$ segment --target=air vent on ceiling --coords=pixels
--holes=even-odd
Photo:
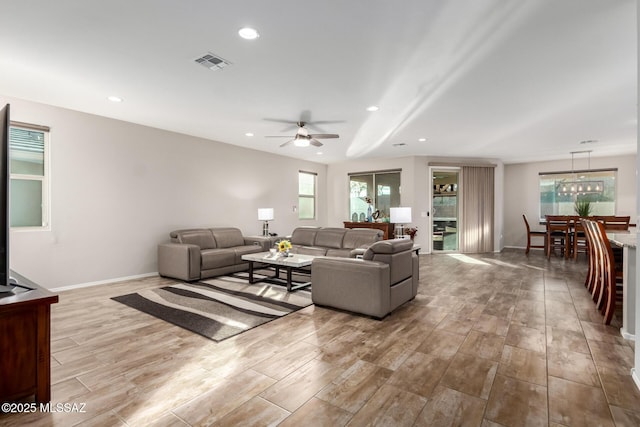
[[[220,70],[231,64],[231,63],[216,55],[209,52],[209,53],[203,55],[194,61],[207,68],[215,71]]]

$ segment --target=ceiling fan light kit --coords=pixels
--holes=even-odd
[[[310,144],[310,140],[306,138],[301,138],[297,136],[296,137],[294,140],[294,145],[297,147],[308,147]]]
[[[265,136],[268,138],[293,138],[288,141],[280,145],[280,147],[284,147],[292,143],[297,147],[307,147],[311,145],[318,147],[324,146],[318,139],[330,139],[339,138],[339,134],[309,134],[308,129],[304,126],[308,123],[299,120],[296,124],[298,129],[295,135],[291,137],[287,136]]]

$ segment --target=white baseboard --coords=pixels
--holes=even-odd
[[[54,292],[58,292],[89,287],[119,282],[144,278],[148,277],[157,276],[158,274],[156,271],[151,273],[146,273],[142,274],[123,277],[115,278],[104,280],[77,284],[60,287],[49,289],[49,291]]]
[[[636,368],[632,368],[631,370],[631,374],[634,381],[638,389],[640,390],[640,374]]]
[[[624,339],[634,341],[635,343],[635,334],[630,334],[629,331],[628,333],[624,327],[620,329],[621,334]]]
[[[505,245],[504,248],[515,249],[519,249],[526,250],[526,246],[509,246]],[[544,251],[544,249],[542,248],[530,248],[530,251]]]

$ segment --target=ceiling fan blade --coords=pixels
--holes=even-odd
[[[298,128],[297,121],[286,120],[282,119],[267,118],[263,118],[263,120],[271,122],[279,123],[283,123],[289,125],[280,131],[282,132],[289,132]]]
[[[325,129],[322,125],[338,123],[343,123],[346,121],[342,120],[336,120],[334,121],[318,121],[306,122],[306,124],[309,129],[319,133],[326,133]]]
[[[288,145],[294,141],[294,139],[292,139],[280,145],[280,147],[283,147]]]
[[[337,134],[312,134],[308,136],[315,139],[322,139],[339,138],[339,135]]]
[[[315,121],[307,122],[308,125],[329,124],[333,124],[342,123],[346,122],[343,120],[332,120],[330,121]]]
[[[296,121],[287,120],[281,119],[267,118],[263,118],[263,120],[273,122],[289,124],[295,124],[298,122]]]
[[[311,138],[310,140],[310,144],[314,146],[319,147],[323,146],[323,144],[319,141],[315,139]]]

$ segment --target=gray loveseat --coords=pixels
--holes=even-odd
[[[297,227],[289,238],[292,244],[291,252],[299,254],[322,256],[347,257],[354,258],[356,255],[363,254],[366,249],[376,242],[381,240],[383,236],[383,231],[374,229],[353,229],[322,227]]]
[[[245,254],[261,252],[268,250],[269,244],[269,239],[261,236],[249,237],[244,237],[238,228],[229,227],[189,229],[170,232],[171,242],[158,245],[158,272],[162,276],[191,281],[247,270],[249,264],[240,258]]]
[[[314,304],[336,308],[379,318],[384,317],[398,307],[416,296],[419,282],[419,268],[418,257],[412,250],[413,244],[412,240],[385,240],[373,244],[365,252],[362,259],[331,257],[317,258],[312,261],[312,300]]]

